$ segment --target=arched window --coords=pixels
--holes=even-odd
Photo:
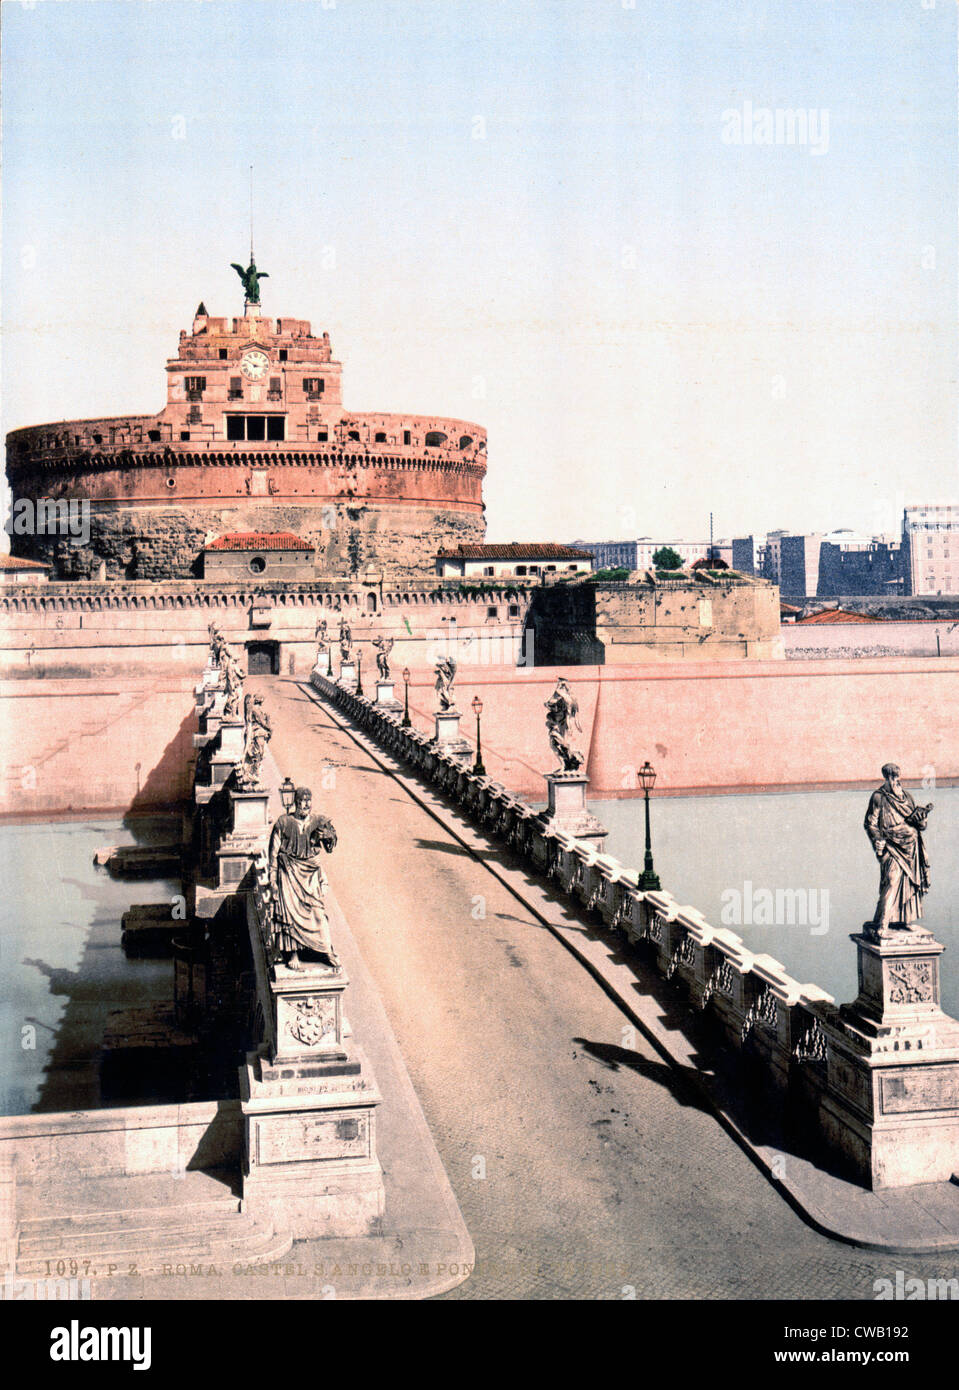
[[[438,431],[431,431],[426,434],[425,439],[425,447],[438,447],[445,443],[448,437],[445,433]]]

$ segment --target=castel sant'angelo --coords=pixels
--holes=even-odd
[[[252,259],[248,268],[237,267],[246,292],[243,317],[213,317],[201,302],[189,332],[181,331],[177,352],[166,364],[166,404],[159,414],[65,421],[15,430],[7,437],[7,474],[14,499],[90,500],[90,545],[79,547],[61,534],[12,534],[12,554],[53,564],[52,577],[126,579],[186,578],[200,573],[202,549],[221,534],[292,532],[315,547],[316,575],[344,576],[370,570],[397,577],[429,574],[440,546],[484,540],[483,480],[486,469],[486,433],[478,424],[448,418],[350,412],[342,402],[341,364],[333,358],[328,332],[315,337],[307,320],[262,315],[258,272]]]

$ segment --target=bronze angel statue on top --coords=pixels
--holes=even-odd
[[[243,284],[246,302],[252,305],[259,305],[260,301],[259,281],[263,278],[269,278],[268,272],[258,271],[251,252],[250,265],[245,269],[237,263],[231,263],[231,267],[237,272]]]

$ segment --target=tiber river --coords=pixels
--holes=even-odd
[[[880,870],[863,827],[869,791],[835,791],[702,797],[651,797],[652,844],[655,866],[664,887],[682,904],[697,907],[712,926],[725,926],[740,935],[751,950],[771,954],[797,980],[817,984],[843,1003],[857,994],[856,951],[848,936],[874,915]],[[934,803],[925,839],[932,887],[924,902],[924,922],[947,948],[941,959],[943,1008],[959,1017],[959,786],[927,790],[908,785],[918,804]],[[641,798],[589,803],[594,813],[610,832],[606,850],[627,865],[642,869],[644,849],[644,812]],[[762,891],[801,890],[786,897],[782,905],[794,904],[794,920],[762,923]]]
[[[99,1106],[98,1048],[109,1012],[171,997],[172,963],[168,960],[127,960],[120,947],[120,918],[130,903],[169,901],[179,885],[167,881],[115,880],[93,865],[94,851],[104,845],[134,843],[134,836],[116,821],[93,819],[48,824],[0,825],[0,853],[6,890],[0,926],[2,1065],[0,1069],[0,1113],[12,1114]],[[862,827],[868,792],[833,791],[793,794],[651,798],[654,861],[664,886],[684,905],[696,906],[713,925],[729,925],[753,950],[770,953],[798,980],[817,984],[843,1002],[856,994],[855,950],[848,938],[875,909],[879,869]],[[959,1016],[959,876],[959,787],[913,794],[935,804],[926,841],[933,887],[926,901],[925,921],[948,948],[942,964],[943,1007]],[[642,867],[644,836],[642,799],[591,803],[609,832],[608,851],[630,866]],[[756,922],[762,890],[794,890],[795,921]],[[169,838],[169,823],[138,821],[136,840],[141,843]]]
[[[0,1114],[100,1107],[98,1051],[109,1013],[172,997],[172,960],[127,960],[120,945],[122,913],[133,903],[170,902],[179,885],[167,880],[114,879],[92,862],[99,847],[171,840],[169,820],[138,818],[135,835],[114,820],[95,818],[54,823],[0,824],[0,853],[5,891],[0,914],[0,1027],[3,1043],[0,1071]]]

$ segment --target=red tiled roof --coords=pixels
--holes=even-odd
[[[290,532],[268,533],[233,533],[221,536],[204,547],[205,550],[226,551],[269,550],[314,550],[312,544]]]
[[[50,564],[29,559],[14,557],[3,553],[0,557],[0,570],[7,571],[47,569],[51,568]]]
[[[796,625],[816,625],[837,623],[854,624],[868,624],[882,622],[882,618],[869,615],[836,609],[832,609],[811,614],[796,620]]]
[[[499,544],[461,544],[451,549],[440,550],[437,554],[437,559],[534,560],[565,559],[571,560],[575,559],[592,560],[591,552],[576,548],[552,543],[513,543]]]

